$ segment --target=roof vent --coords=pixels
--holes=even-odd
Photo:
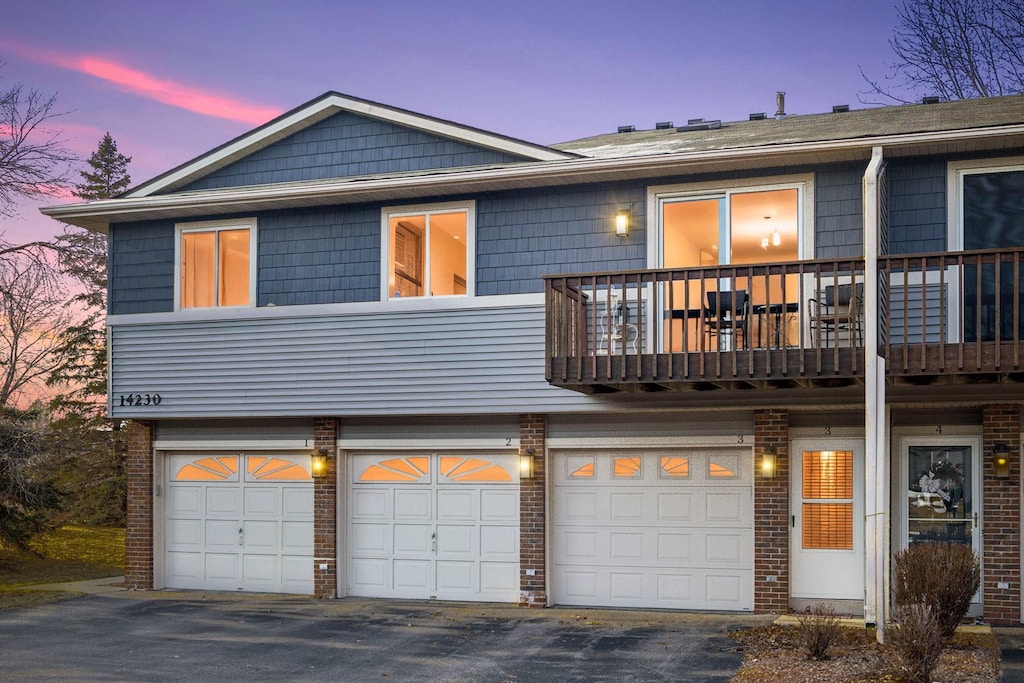
[[[848,104],[842,105],[834,105],[832,109],[832,113],[846,113],[850,111],[850,108]]]
[[[626,133],[635,132],[636,129],[634,125],[626,125],[622,126],[619,126],[617,130],[618,133]]]
[[[707,130],[717,129],[721,128],[721,120],[706,121],[702,119],[696,119],[692,120],[689,120],[687,125],[679,127],[675,130],[679,132]]]
[[[673,128],[673,123],[670,121],[663,122],[657,122],[655,126],[655,130],[665,130]]]
[[[922,98],[922,104],[939,104],[940,100],[939,96],[926,96]]]
[[[749,120],[752,121],[765,120],[767,117],[765,112],[758,113],[751,113],[749,116]]]

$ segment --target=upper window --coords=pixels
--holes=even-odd
[[[474,213],[472,204],[422,207],[406,207],[387,209],[383,211],[385,268],[385,296],[390,299],[416,297],[458,296],[472,293]]]
[[[255,279],[253,275],[255,238],[255,219],[178,224],[177,264],[179,272],[176,300],[180,309],[234,306],[233,307],[251,306],[254,298],[253,288]]]

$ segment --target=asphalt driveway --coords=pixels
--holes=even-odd
[[[319,601],[310,598],[209,593],[137,593],[118,592],[0,613],[0,679],[7,681],[237,681],[242,680],[323,681],[726,681],[737,671],[743,655],[727,635],[731,630],[770,622],[772,617],[578,609],[529,610],[515,606],[401,602],[351,599]]]

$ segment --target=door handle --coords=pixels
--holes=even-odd
[[[431,536],[432,542],[432,552],[436,553],[437,548],[437,544],[436,539],[437,535],[435,531]]]
[[[244,530],[241,526],[238,531],[239,535],[239,544],[240,546],[244,545]]]

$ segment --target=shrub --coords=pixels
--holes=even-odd
[[[838,617],[832,608],[820,603],[816,603],[806,609],[797,616],[799,636],[809,659],[816,660],[825,659],[827,651],[832,641],[839,633],[841,628]]]
[[[894,615],[899,623],[897,627],[888,632],[889,656],[896,671],[910,683],[930,683],[932,679],[931,675],[938,662],[946,641],[943,635],[940,619],[929,605],[922,603],[897,605],[894,609]]]
[[[964,545],[947,543],[924,543],[912,546],[896,554],[894,558],[892,581],[892,598],[896,611],[902,606],[923,604],[928,606],[940,626],[943,638],[948,639],[954,634],[957,626],[966,614],[973,596],[977,593],[980,583],[980,565],[976,556],[970,548]]]

